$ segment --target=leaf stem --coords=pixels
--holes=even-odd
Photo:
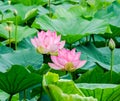
[[[51,17],[51,15],[50,4],[50,2],[52,1],[48,0],[49,12],[49,17]]]
[[[13,95],[11,94],[8,100],[9,101],[11,101]]]
[[[9,47],[11,47],[11,31],[8,31],[9,35]]]
[[[41,83],[41,87],[40,96],[37,101],[41,101],[42,97],[43,91],[44,90],[42,85]]]
[[[86,36],[86,44],[88,41],[88,36]]]
[[[24,101],[26,101],[26,90],[23,91],[24,95]]]
[[[114,50],[111,50],[111,56],[110,69],[110,78],[112,84],[112,73],[114,61]]]
[[[3,16],[4,16],[2,12],[1,17],[1,22],[3,22]]]

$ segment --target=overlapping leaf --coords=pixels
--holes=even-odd
[[[119,101],[120,97],[120,86],[119,85],[111,84],[92,84],[82,83],[84,84],[80,83],[82,84],[77,84],[77,87],[81,89],[79,90],[83,90],[81,91],[87,96],[94,96],[92,97],[97,98],[98,101]]]
[[[31,36],[35,34],[36,32],[37,34],[37,30],[33,28],[30,28],[27,26],[24,27],[18,26],[17,35],[17,42],[18,42],[29,36]],[[6,29],[7,24],[5,23],[1,24],[0,25],[0,37],[7,39],[9,38],[9,34],[7,30]],[[10,38],[13,43],[15,40],[15,25],[12,24],[11,27],[12,31],[11,29],[11,37]],[[6,44],[7,44],[7,43],[6,42]]]
[[[9,94],[10,94],[12,95],[17,93],[25,89],[37,84],[41,82],[42,78],[41,80],[41,76],[33,73],[29,73],[25,68],[25,67],[19,65],[15,65],[11,67],[9,71],[4,73],[0,72],[0,89],[1,89]]]
[[[78,51],[82,51],[84,53],[89,57],[89,61],[96,62],[97,63],[104,68],[108,70],[110,70],[110,62],[111,52],[109,48],[108,47],[102,48],[97,49],[94,45],[90,44],[89,43],[86,47],[82,46],[81,47],[77,47]],[[120,67],[119,69],[120,65],[120,58],[119,60],[120,57],[119,52],[120,54],[120,49],[115,49],[114,52],[114,57],[115,61],[114,59],[113,71],[118,73],[119,71],[120,73]]]
[[[80,77],[76,80],[74,81],[77,83],[104,83],[109,84],[110,83],[115,84],[119,84],[120,82],[120,74],[113,72],[112,73],[112,78],[113,78],[111,81],[111,75],[110,71],[108,71],[104,72],[104,69],[98,66],[95,67],[95,68],[84,73],[80,75]]]
[[[52,19],[47,16],[40,16],[40,17],[36,19],[32,26],[35,27],[46,30],[50,29],[51,30],[59,32],[62,36],[64,40],[65,39],[68,43],[72,43],[77,41],[85,36],[86,36],[90,34],[99,34],[97,33],[104,34],[107,30],[107,25],[106,21],[102,20],[94,19],[91,21],[86,20],[78,17],[74,18],[76,17],[72,17],[66,18],[67,17],[62,18]]]
[[[36,52],[34,49],[23,49],[25,50],[20,50],[9,53],[4,54],[0,55],[0,71],[4,72],[10,67],[12,66],[10,65],[19,64],[17,65],[30,66],[30,65],[33,66],[35,68],[39,68],[43,62],[43,58],[42,55],[41,55],[37,53]]]
[[[43,83],[43,85],[45,89],[48,93],[50,96],[52,100],[57,101],[61,100],[62,101],[85,101],[83,100],[90,101],[97,101],[97,99],[95,99],[92,97],[85,97],[83,93],[77,88],[73,81],[69,80],[59,80],[59,78],[58,74],[48,72],[45,76],[44,74]]]

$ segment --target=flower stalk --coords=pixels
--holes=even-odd
[[[9,47],[11,47],[11,34],[12,28],[11,27],[12,21],[7,21],[7,23],[8,27],[7,25],[5,29],[8,31],[8,32],[9,36],[8,34],[9,38]]]
[[[111,77],[110,75],[111,79],[111,84],[112,82],[112,73],[114,61],[114,50],[112,50],[111,53],[111,60],[110,64],[111,62],[110,67],[110,71]]]
[[[110,39],[109,44],[109,49],[111,50],[111,54],[110,67],[110,80],[112,84],[112,73],[114,62],[114,52],[115,46],[116,46],[114,41],[112,40],[114,39]]]
[[[12,93],[8,99],[8,101],[11,101],[13,96]]]
[[[17,12],[18,11],[14,10],[15,22],[15,50],[17,50]]]
[[[48,0],[49,12],[49,17],[51,17],[51,11],[50,8],[51,10],[50,6],[50,2],[52,1]]]

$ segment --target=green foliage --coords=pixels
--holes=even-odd
[[[0,55],[0,71],[5,71],[12,65],[17,64],[25,66],[30,66],[30,65],[34,67],[35,68],[39,68],[42,63],[43,63],[43,59],[42,55],[41,55],[37,53],[36,53],[34,49],[23,49],[25,50],[20,50],[9,53],[4,54]]]
[[[73,81],[69,80],[59,80],[59,76],[58,75],[54,73],[48,72],[45,76],[44,74],[43,80],[43,84],[44,88],[49,95],[53,101],[59,101],[61,98],[61,101],[80,101],[78,100],[82,101],[86,100],[87,101],[98,101],[92,97],[85,97],[83,93],[77,88]]]
[[[111,71],[108,71],[104,72],[104,71],[101,67],[97,66],[93,69],[88,71],[80,76],[75,82],[78,83],[103,83],[108,84],[106,83],[119,84],[120,82],[120,77],[119,79],[120,75],[120,74],[118,74],[114,72],[113,71],[112,76],[114,78],[111,83],[110,72]]]
[[[120,37],[120,0],[1,0],[0,3],[0,101],[6,101],[4,100],[15,101],[19,100],[34,101],[52,101],[114,101],[119,101],[120,90],[120,67]],[[66,41],[65,47],[70,49],[77,48],[77,51],[82,53],[80,58],[88,61],[83,67],[78,69],[72,73],[63,72],[62,70],[52,70],[47,63],[51,61],[50,56],[38,54],[31,43],[31,38],[36,36],[37,32],[42,30],[46,31],[49,30],[56,31],[58,35],[61,35],[62,39]],[[110,64],[111,52],[108,46],[108,42],[111,37],[115,41],[116,45],[114,52],[113,72],[110,72]],[[17,28],[17,38],[15,36],[15,28]],[[11,26],[7,23],[12,21]],[[15,43],[15,39],[17,39],[17,44]],[[18,49],[14,50],[16,45]],[[11,35],[9,37],[9,30]],[[88,44],[88,42],[92,43],[94,44]],[[11,42],[11,47],[7,47],[10,45]],[[14,14],[16,9],[16,15]],[[12,94],[14,96],[8,96]],[[111,78],[111,73],[112,75],[112,81]],[[8,28],[8,24],[10,28]]]
[[[11,67],[10,70],[4,73],[0,72],[0,89],[1,89],[9,94],[10,94],[12,95],[17,93],[36,84],[40,83],[42,79],[41,80],[41,76],[33,73],[29,73],[25,68],[25,67],[17,65],[15,65]],[[22,76],[21,74],[22,72]]]
[[[17,35],[17,42],[19,42],[25,38],[29,37],[29,36],[33,35],[38,31],[36,29],[32,28],[30,28],[27,26],[24,27],[18,26]],[[3,38],[7,39],[6,42],[7,45],[8,43],[9,35],[7,29],[6,31],[7,24],[5,23],[1,24],[0,25],[0,37]],[[12,30],[11,31],[11,42],[13,42],[14,44],[15,40],[15,26],[13,23],[11,26]],[[3,29],[4,29],[4,30],[3,31]]]
[[[119,101],[120,97],[120,95],[119,97],[120,93],[119,89],[120,91],[120,86],[119,85],[111,84],[93,84],[83,83],[81,84],[77,84],[77,87],[81,89],[79,90],[83,90],[81,91],[87,96],[94,96],[92,97],[97,98],[98,101]]]
[[[64,39],[69,43],[71,44],[77,41],[86,36],[94,33],[95,34],[102,34],[106,32],[107,30],[107,25],[106,21],[102,20],[94,19],[91,21],[86,20],[78,17],[79,18],[72,17],[66,18],[62,18],[52,19],[47,16],[40,16],[40,17],[36,19],[32,26],[33,27],[35,27],[39,25],[39,28],[46,30],[49,29],[55,31],[56,31],[62,35],[63,39]],[[64,23],[65,22],[67,23]]]
[[[47,4],[47,0],[19,0],[15,1],[17,0],[12,0],[10,1],[14,4],[15,3],[21,3],[28,6],[36,4],[36,5],[40,5],[38,4],[43,5]]]
[[[102,67],[108,70],[110,70],[110,58],[111,54],[110,56],[111,52],[110,49],[108,47],[100,48],[96,48],[93,44],[88,44],[85,48],[84,46],[80,47],[77,47],[78,51],[82,51],[84,53],[88,56],[89,60],[90,61],[94,62],[98,64]],[[118,63],[120,63],[119,54],[120,50],[119,49],[115,49],[114,52],[115,62],[114,60],[113,70],[114,72],[119,73],[120,71],[120,67],[119,69],[120,64]]]

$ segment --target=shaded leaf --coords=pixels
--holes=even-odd
[[[4,73],[0,72],[0,89],[1,89],[9,94],[10,94],[12,95],[17,93],[25,89],[37,84],[41,82],[42,78],[41,80],[41,76],[33,73],[29,73],[25,68],[25,67],[18,65],[13,65],[10,69],[9,71]],[[22,76],[21,74],[22,72]]]
[[[110,59],[111,55],[111,52],[109,48],[107,47],[101,48],[97,48],[92,44],[88,44],[86,47],[82,46],[81,47],[77,47],[78,52],[79,51],[82,51],[84,53],[88,56],[88,61],[90,61],[94,62],[98,64],[104,68],[108,70],[110,70],[110,61],[111,57]],[[120,54],[120,49],[115,49],[114,52],[114,60],[113,71],[118,73],[119,71],[120,73],[120,67],[119,69],[120,65],[120,58],[119,60],[120,57],[119,52]]]
[[[104,72],[103,68],[102,68],[98,66],[95,66],[97,67],[93,69],[88,71],[85,73],[80,75],[80,77],[74,82],[79,83],[106,83],[119,84],[120,82],[120,77],[119,79],[120,75],[120,74],[118,74],[114,72],[112,72],[112,78],[113,78],[111,82],[111,76],[110,71]]]

